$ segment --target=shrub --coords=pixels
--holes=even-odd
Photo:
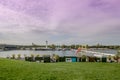
[[[87,57],[89,58],[89,62],[95,62],[95,58],[93,57]]]
[[[39,57],[41,55],[37,54],[36,57]]]
[[[35,61],[39,61],[43,60],[43,57],[35,57]]]
[[[53,54],[52,57],[52,59],[56,61],[57,63],[59,60],[59,55]]]
[[[102,62],[107,62],[107,58],[106,57],[102,57]]]
[[[45,63],[48,62],[50,62],[50,55],[43,55],[43,59]]]
[[[59,61],[61,62],[65,62],[65,57],[59,57]]]
[[[31,57],[34,57],[34,54],[31,54]]]
[[[81,58],[82,62],[86,62],[86,56],[84,55],[83,54]]]
[[[15,59],[15,54],[12,54],[12,55],[11,59]]]
[[[18,56],[17,59],[21,59],[21,54],[16,55]]]

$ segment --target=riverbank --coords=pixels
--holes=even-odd
[[[120,64],[116,63],[87,63],[89,62],[83,63],[85,62],[77,63],[66,63],[62,62],[56,63],[40,63],[28,62],[16,60],[6,59],[1,59],[0,57],[0,80],[120,80],[119,74],[120,72]]]

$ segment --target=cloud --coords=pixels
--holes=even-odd
[[[41,43],[45,43],[41,41],[48,40],[52,42],[50,43],[67,43],[65,42],[74,43],[86,43],[93,44],[99,42],[107,44],[107,42],[113,44],[120,44],[119,42],[120,38],[118,38],[120,33],[119,31],[120,29],[120,22],[119,24],[120,18],[120,12],[119,5],[120,1],[118,0],[91,0],[62,0],[58,1],[54,0],[27,0],[1,0],[0,3],[0,33],[3,34],[2,38],[2,40],[4,36],[4,41],[7,43],[9,38],[11,42],[8,43],[19,43],[19,41],[27,43],[27,40],[29,41],[28,43],[32,42]],[[15,37],[15,40],[11,38]],[[115,43],[114,39],[115,40],[117,41]],[[109,40],[107,39],[111,39],[111,41]],[[5,39],[6,36],[7,39]]]

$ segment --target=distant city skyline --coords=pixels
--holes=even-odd
[[[0,44],[28,44],[33,44],[31,43],[40,44],[46,44],[46,39],[48,42],[48,44],[86,44],[93,45],[99,43],[99,44],[112,45],[120,45],[120,4],[120,0],[0,0]]]

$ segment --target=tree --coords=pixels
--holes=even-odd
[[[12,59],[15,59],[15,54],[13,54],[12,57]]]
[[[86,49],[90,48],[89,47],[88,43],[86,46]]]
[[[71,48],[74,49],[75,49],[75,45],[71,45]]]
[[[18,56],[18,59],[21,59],[21,54],[16,55]]]
[[[120,58],[120,51],[119,49],[115,57],[115,58],[117,61],[118,62]]]
[[[96,46],[96,48],[99,48],[100,46],[99,42]]]
[[[56,48],[55,44],[53,44],[49,46],[51,47],[49,48],[55,49]]]
[[[118,50],[116,56],[119,57],[120,57],[120,50]]]
[[[60,47],[62,48],[66,48],[66,45],[64,44]]]
[[[57,61],[59,60],[59,55],[55,55],[56,62]]]
[[[39,57],[41,55],[37,54],[36,57]]]
[[[52,57],[55,61],[59,61],[59,55],[53,54]]]
[[[87,56],[83,55],[82,55],[81,59],[82,57],[82,62],[86,62],[86,57]]]
[[[31,54],[32,59],[34,56],[34,54]]]
[[[80,46],[81,45],[75,45],[75,47],[77,50]]]

